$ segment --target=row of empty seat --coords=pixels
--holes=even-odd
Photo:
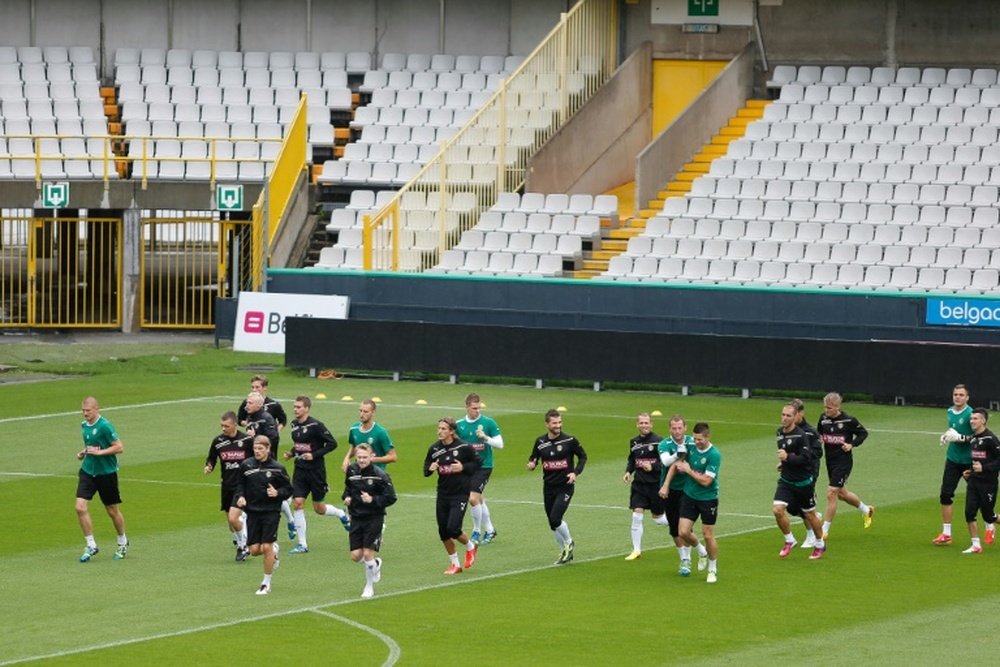
[[[896,85],[909,87],[926,86],[936,86],[944,84],[960,86],[965,85],[990,86],[998,82],[998,72],[996,68],[954,68],[948,69],[940,67],[888,67],[848,66],[830,65],[826,66],[808,65],[799,66],[789,65],[777,65],[767,83],[768,87],[779,88],[795,83],[806,85],[820,83],[832,85],[845,83],[855,85],[871,83],[878,85]]]
[[[788,263],[777,261],[719,259],[666,257],[661,258],[620,255],[611,259],[608,271],[600,276],[601,280],[651,281],[683,284],[768,286],[844,290],[867,290],[913,292],[993,293],[997,289],[1000,272],[995,269],[952,268],[873,265],[855,263],[833,264]]]

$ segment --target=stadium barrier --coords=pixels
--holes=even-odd
[[[434,266],[441,254],[457,242],[462,232],[477,223],[480,213],[494,204],[501,192],[518,190],[523,185],[532,155],[607,81],[615,70],[617,59],[618,18],[617,3],[610,0],[584,0],[574,6],[532,52],[500,85],[496,93],[382,209],[365,219],[363,238],[363,269],[418,272]],[[399,238],[436,233],[436,244],[429,250],[410,250]],[[481,146],[492,150],[493,159],[479,163],[469,161],[469,148]],[[430,216],[407,208],[406,201],[414,197],[429,202],[434,211]]]
[[[286,366],[304,368],[356,369],[361,362],[364,368],[388,371],[588,381],[823,392],[866,393],[879,400],[936,403],[952,389],[958,370],[961,381],[975,388],[978,403],[985,404],[1000,399],[1000,380],[993,370],[1000,361],[1000,345],[964,345],[894,341],[845,341],[609,331],[537,327],[397,321],[388,326],[385,320],[330,320],[286,317]],[[357,350],[366,350],[360,363]]]

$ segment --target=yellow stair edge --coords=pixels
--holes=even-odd
[[[753,119],[755,118],[741,117],[738,116],[730,118],[727,127],[732,128],[736,127],[741,128],[745,128],[747,124],[757,119]]]
[[[680,183],[689,183],[695,180],[701,176],[701,173],[681,171],[676,174],[674,179],[672,183],[682,182]]]
[[[772,102],[771,100],[757,99],[748,99],[745,104],[747,108],[762,109]]]
[[[757,108],[745,107],[737,111],[737,117],[747,119],[753,120],[761,118],[763,114],[763,107]]]
[[[684,165],[683,171],[688,172],[700,173],[704,174],[709,172],[710,168],[708,164],[702,163],[698,163],[692,162]]]
[[[737,137],[741,137],[745,135],[746,129],[745,127],[733,126],[728,126],[721,129],[720,132],[723,136]]]
[[[591,259],[584,259],[582,262],[582,270],[589,271],[595,271],[599,272],[607,270],[609,262],[607,260]]]
[[[642,228],[630,227],[626,228],[622,228],[609,232],[608,239],[605,239],[605,243],[612,241],[623,241],[625,244],[620,251],[624,252],[627,248],[627,240],[640,234],[643,230]]]
[[[722,146],[727,147],[729,143],[739,137],[729,136],[718,134],[717,133],[707,145]]]

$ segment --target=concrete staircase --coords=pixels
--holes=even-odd
[[[626,250],[629,239],[642,233],[648,219],[654,217],[662,210],[666,199],[685,195],[691,188],[691,183],[697,178],[708,173],[712,161],[726,154],[730,142],[743,136],[749,123],[762,117],[764,108],[770,100],[749,100],[729,121],[674,177],[657,195],[656,199],[646,202],[646,206],[637,210],[635,216],[619,221],[611,221],[606,228],[602,220],[602,239],[593,251],[585,252],[580,268],[572,273],[573,278],[590,279],[607,270],[610,259]]]

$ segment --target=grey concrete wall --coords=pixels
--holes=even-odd
[[[651,126],[651,45],[647,42],[634,52],[587,104],[578,111],[562,129],[547,142],[529,163],[526,185],[527,191],[583,193],[603,192],[633,180],[635,167],[634,157],[647,144]]]
[[[641,208],[646,201],[653,198],[664,182],[683,167],[737,111],[751,94],[754,76],[753,71],[756,49],[751,45],[745,45],[743,52],[730,62],[703,93],[697,98],[636,157],[636,204]]]
[[[95,60],[99,59],[100,37],[100,12],[88,3],[74,0],[35,0],[36,13],[33,44],[44,46],[52,45],[67,46],[89,46],[94,49]],[[7,18],[5,14],[2,21],[6,22]]]
[[[173,26],[171,32],[171,48],[230,50],[237,50],[239,42],[238,21],[237,22],[239,0],[215,0],[206,3],[202,0],[173,0]]]

